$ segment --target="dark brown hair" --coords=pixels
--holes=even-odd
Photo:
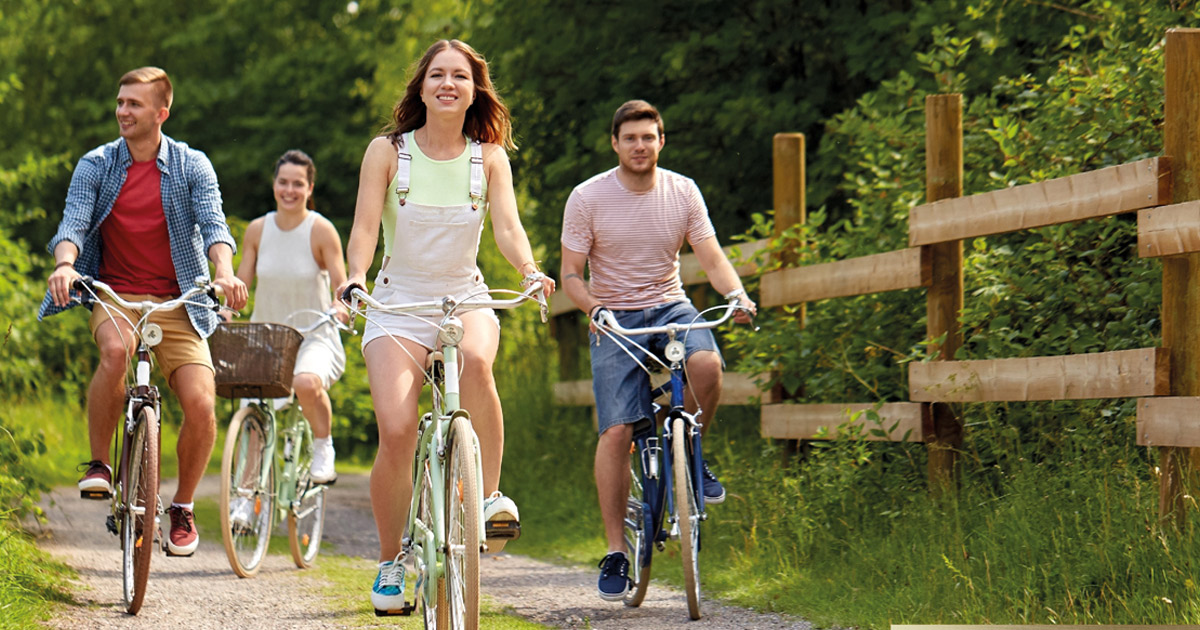
[[[422,84],[434,57],[439,53],[448,49],[457,50],[465,56],[471,69],[475,92],[475,99],[466,112],[463,129],[467,136],[475,140],[497,144],[509,150],[515,150],[510,112],[497,93],[491,81],[486,60],[466,43],[456,40],[440,40],[429,47],[413,69],[403,97],[394,107],[391,119],[380,133],[396,143],[402,134],[423,126],[426,120],[426,109],[420,95]]]
[[[640,100],[630,100],[621,105],[616,111],[613,118],[611,132],[612,137],[618,137],[621,125],[625,122],[633,120],[652,120],[656,122],[659,136],[663,136],[663,125],[661,117],[657,109],[646,101]]]
[[[315,184],[316,169],[312,158],[302,151],[298,150],[289,150],[280,157],[275,165],[274,176],[277,177],[281,166],[286,163],[302,166],[306,168],[306,175],[310,185]],[[316,208],[312,194],[308,196],[306,207],[311,210]]]

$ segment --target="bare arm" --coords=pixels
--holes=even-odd
[[[313,235],[314,257],[320,268],[329,271],[332,287],[338,287],[345,283],[347,277],[340,237],[334,225],[326,219],[322,218],[314,227]],[[333,303],[339,319],[345,323],[349,323],[349,313],[344,304],[334,296]]]
[[[752,313],[756,312],[756,305],[746,294],[740,279],[735,269],[721,248],[718,239],[714,236],[692,244],[692,248],[702,269],[706,274],[712,287],[723,295],[729,296],[740,291],[739,299],[743,307],[750,309]],[[738,313],[734,320],[744,324],[749,321],[749,316],[744,313]]]
[[[564,246],[561,251],[561,270],[560,274],[563,282],[563,287],[569,298],[584,312],[591,316],[593,310],[603,305],[591,295],[587,284],[583,277],[585,267],[587,260],[587,255],[569,249]]]
[[[47,282],[53,302],[56,306],[64,306],[68,303],[71,284],[81,276],[74,268],[74,263],[79,254],[79,249],[74,243],[68,240],[60,240],[54,248],[55,267]]]
[[[354,220],[346,249],[347,267],[347,278],[336,288],[339,297],[351,283],[366,287],[365,277],[374,258],[387,188],[395,172],[396,152],[390,141],[384,137],[376,137],[366,150],[360,170],[360,176]]]
[[[239,310],[245,306],[248,300],[248,293],[246,284],[235,275],[232,266],[233,248],[230,244],[223,242],[216,242],[209,247],[208,252],[209,259],[213,262],[215,269],[213,283],[221,287],[224,293],[227,305],[234,310]]]
[[[265,217],[261,217],[252,221],[247,227],[243,237],[241,249],[242,257],[236,275],[249,289],[252,284],[256,274],[257,252],[259,248]]]
[[[488,184],[488,198],[496,244],[508,262],[524,277],[538,270],[527,235],[520,221],[513,185],[511,166],[503,149],[496,145],[488,144],[485,148],[485,166]],[[544,294],[548,296],[555,291],[555,281],[547,277],[542,280]]]

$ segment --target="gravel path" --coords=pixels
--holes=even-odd
[[[318,582],[296,570],[289,555],[269,554],[256,578],[241,580],[231,572],[218,534],[203,531],[199,550],[192,558],[169,558],[161,554],[154,556],[145,604],[136,618],[123,613],[120,606],[120,555],[115,538],[103,528],[108,502],[80,500],[74,487],[59,488],[42,502],[49,522],[31,529],[41,533],[39,546],[80,572],[77,598],[84,606],[63,606],[50,626],[54,628],[117,628],[128,629],[182,627],[198,630],[230,630],[230,620],[236,618],[238,627],[250,630],[277,628],[342,628],[338,611],[314,612]],[[652,584],[644,604],[636,609],[601,601],[595,594],[594,570],[560,566],[505,553],[485,556],[482,565],[482,586],[485,596],[511,609],[513,613],[551,627],[634,630],[712,629],[723,630],[812,629],[808,622],[761,614],[704,600],[703,619],[689,623],[683,593],[656,582]],[[365,475],[342,475],[330,494],[326,538],[342,554],[374,559],[377,546]],[[215,477],[207,477],[198,495],[215,494],[218,485]],[[165,480],[160,497],[171,497],[174,480]]]

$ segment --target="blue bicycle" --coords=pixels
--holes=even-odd
[[[637,607],[643,602],[649,582],[653,547],[663,550],[668,539],[679,539],[689,615],[692,620],[701,618],[698,556],[701,546],[700,524],[707,518],[703,493],[703,465],[699,411],[694,415],[684,410],[685,356],[684,338],[691,329],[716,328],[725,322],[738,310],[745,310],[734,297],[728,304],[706,309],[692,323],[630,329],[622,327],[610,312],[603,312],[597,325],[600,330],[621,341],[623,349],[648,373],[652,371],[627,348],[633,346],[668,372],[669,380],[651,390],[653,401],[669,393],[670,400],[661,429],[653,421],[635,425],[631,453],[631,486],[624,523],[625,537],[633,586],[624,598],[626,606]],[[668,340],[663,353],[667,363],[631,340],[630,336],[666,334]],[[724,308],[725,314],[715,322],[701,319],[704,313]],[[665,407],[656,402],[653,409],[659,417]]]

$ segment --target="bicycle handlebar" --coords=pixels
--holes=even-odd
[[[636,335],[669,333],[694,329],[708,329],[718,327],[732,317],[734,312],[738,310],[749,312],[751,310],[740,305],[739,296],[731,298],[725,308],[725,313],[721,318],[712,321],[702,320],[697,320],[687,324],[671,323],[661,326],[634,328],[623,328],[609,309],[602,309],[597,316],[597,324],[602,328],[624,335]]]
[[[200,305],[218,312],[221,307],[217,297],[224,294],[221,287],[201,278],[196,278],[196,286],[175,298],[161,302],[156,302],[147,300],[136,302],[126,300],[119,296],[108,284],[90,277],[85,276],[77,279],[72,283],[72,288],[80,293],[79,302],[84,304],[89,299],[95,299],[97,289],[108,296],[117,304],[123,307],[146,315],[159,310],[172,310],[186,304],[200,304],[191,299],[205,293],[217,303],[213,305]]]
[[[435,301],[427,301],[404,304],[384,304],[376,300],[359,285],[350,285],[343,293],[340,299],[354,311],[356,307],[352,302],[359,301],[374,309],[394,313],[406,313],[416,315],[434,315],[443,314],[449,316],[459,310],[476,310],[486,308],[501,310],[514,308],[529,300],[537,301],[541,308],[542,321],[546,323],[548,310],[541,283],[536,282],[520,292],[503,289],[492,289],[478,295],[485,295],[491,292],[517,293],[516,297],[505,299],[476,299],[476,295],[469,296],[466,300],[459,301],[450,295]]]
[[[301,314],[312,314],[318,316],[318,320],[310,325],[302,328],[298,327],[293,327],[302,334],[305,334],[314,330],[327,323],[335,326],[339,331],[352,331],[351,327],[337,319],[333,311],[321,311],[314,309],[303,309],[295,312],[288,316],[289,320],[294,317]]]

